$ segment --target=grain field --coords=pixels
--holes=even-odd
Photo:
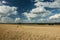
[[[60,25],[24,25],[20,24],[22,25],[10,24],[0,24],[0,40],[60,40]]]

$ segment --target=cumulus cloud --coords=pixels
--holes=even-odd
[[[13,15],[17,15],[17,10],[16,12],[17,8],[16,7],[12,7],[3,5],[4,6],[0,6],[0,16],[2,19],[2,23],[12,23],[13,21],[12,22],[13,19],[7,16]],[[5,17],[6,17],[6,18],[5,19]]]
[[[60,17],[60,14],[55,14],[54,16],[52,12],[53,11],[46,10],[45,7],[54,8],[60,8],[60,0],[56,0],[53,2],[40,2],[45,0],[35,0],[36,3],[34,5],[37,7],[33,9],[28,13],[29,12],[25,12],[23,13],[25,17],[26,16],[29,21],[26,22],[30,22],[33,23],[31,22],[35,23],[34,22],[38,23],[36,22],[41,23],[47,23],[45,22],[49,23],[52,22],[50,23],[55,22],[57,22],[57,20],[53,20],[51,19],[55,19]],[[40,18],[37,20],[36,20],[39,16]],[[50,16],[48,15],[53,15],[53,16],[48,17]],[[33,21],[32,19],[33,17]],[[45,19],[45,17],[46,17],[46,18]],[[34,20],[34,18],[35,18],[35,19]],[[59,20],[59,19],[58,18],[58,20]]]
[[[6,1],[2,1],[3,5],[4,4],[8,3]]]
[[[15,15],[17,14],[17,10],[16,12],[17,8],[16,7],[12,7],[3,5],[4,6],[0,6],[0,15],[3,16],[8,16],[12,14]]]
[[[60,18],[60,14],[56,14],[54,15],[49,17],[49,19],[55,19]]]
[[[41,17],[39,19],[47,16],[51,14],[51,12],[45,9],[43,6],[40,5],[30,11],[29,13],[27,12],[22,13],[25,14],[23,15],[27,17],[27,19],[31,21],[32,20],[33,22],[32,18],[34,18]],[[40,2],[39,1],[39,3],[40,3]]]
[[[15,18],[15,23],[20,23],[21,22],[21,18]]]
[[[9,17],[2,17],[0,21],[0,23],[14,23],[14,19]]]
[[[4,4],[8,3],[6,1],[2,1],[1,3],[0,1],[0,23],[16,23],[14,22],[19,20],[17,17],[15,21],[13,18],[9,17],[11,15],[17,15],[18,14],[17,7],[11,6],[13,7],[5,5]]]
[[[42,2],[39,0],[34,0],[38,3],[35,3],[36,6],[41,6],[45,7],[56,8],[60,8],[60,0],[54,0],[54,2]]]
[[[18,14],[17,7],[14,7],[14,6],[11,7],[11,6],[3,5],[7,3],[6,1],[2,1],[2,2],[0,2],[0,21],[1,23],[19,23],[22,22],[22,23],[46,23],[46,22],[49,22],[50,23],[50,22],[58,22],[60,17],[60,13],[59,14],[56,14],[54,15],[52,12],[52,11],[49,11],[49,10],[45,9],[45,7],[49,7],[49,8],[60,8],[60,0],[56,0],[54,2],[40,2],[45,0],[35,0],[36,3],[34,4],[36,6],[36,8],[34,8],[30,12],[24,12],[24,13],[22,13],[24,17],[25,16],[27,19],[18,18],[17,16],[14,20],[13,18],[9,17],[10,15],[17,15]],[[50,15],[52,15],[51,17]],[[53,15],[52,14],[53,14]],[[50,16],[50,17],[49,17]],[[22,19],[22,20],[21,19]]]
[[[34,18],[38,16],[35,14],[25,12],[24,15],[25,16],[29,19],[27,20],[31,20],[31,18]]]
[[[44,8],[42,7],[38,7],[33,9],[29,12],[31,13],[24,12],[23,14],[29,19],[27,20],[31,20],[31,18],[42,17],[48,16],[50,13],[50,11],[48,11]]]

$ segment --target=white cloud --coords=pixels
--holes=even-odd
[[[16,7],[12,7],[3,5],[4,6],[0,6],[0,15],[5,16],[3,15],[8,16],[12,14],[15,15],[17,14],[17,10],[16,12],[17,8]]]
[[[21,18],[16,18],[15,21],[15,23],[20,23],[21,22]]]
[[[42,22],[45,23],[43,22],[47,23],[46,22],[50,23],[51,21],[51,23],[56,21],[58,20],[53,20],[51,19],[60,18],[60,14],[57,14],[45,19],[44,17],[48,16],[48,15],[52,14],[52,11],[46,10],[44,7],[56,8],[60,8],[60,0],[56,0],[53,2],[40,2],[44,0],[35,0],[36,3],[34,5],[37,7],[33,9],[28,13],[26,12],[23,13],[27,18],[29,21],[26,22],[32,22],[30,23],[37,21],[39,24],[39,22],[42,23]],[[33,21],[32,18],[36,18],[37,17],[41,17],[37,20],[34,19]]]
[[[6,1],[2,1],[3,5],[4,4],[8,3]]]
[[[49,22],[54,22],[59,20],[54,20],[55,19],[60,18],[60,14],[56,14],[52,16],[48,17],[50,18],[45,19],[44,17],[48,16],[48,15],[52,14],[52,12],[48,10],[47,11],[44,7],[56,8],[60,8],[60,0],[56,0],[53,2],[40,2],[44,0],[35,0],[36,3],[34,5],[37,7],[33,9],[28,13],[29,12],[24,12],[23,14],[27,19],[26,21],[25,19],[21,21],[21,18],[18,18],[18,17],[14,19],[10,17],[7,16],[13,15],[17,15],[18,11],[17,12],[17,7],[14,7],[13,5],[13,7],[5,5],[4,4],[8,3],[5,1],[0,2],[0,22],[3,23],[19,23],[23,21],[24,24],[24,22],[29,23],[36,23],[34,22],[38,23],[36,22],[40,23]],[[36,17],[41,17],[37,20],[34,19],[36,18],[38,18]],[[32,21],[32,19],[33,19],[33,20]],[[52,20],[52,19],[53,19],[53,20]]]
[[[32,13],[35,13],[47,11],[43,8],[45,7],[38,7],[36,8],[31,10]]]
[[[25,12],[23,14],[29,19],[27,20],[31,20],[33,18],[40,17],[44,17],[49,15],[50,13],[51,15],[51,12],[47,10],[43,7],[39,7],[41,6],[37,7],[31,10],[29,13]]]
[[[37,6],[47,7],[54,8],[60,8],[60,0],[56,0],[53,2],[42,2],[39,0],[35,1],[38,2],[34,4]]]
[[[2,3],[0,0],[0,23],[15,23],[15,20],[12,18],[7,16],[13,15],[17,15],[18,14],[17,7],[11,6],[13,7],[5,5],[4,4],[8,3],[6,1],[2,1]],[[17,21],[17,20],[16,19],[16,21]]]
[[[55,19],[60,18],[60,14],[56,14],[54,15],[49,17],[49,19]]]
[[[12,18],[11,18],[7,16],[13,15],[17,15],[17,7],[12,7],[4,5],[3,5],[1,6],[0,7],[0,17],[2,21],[2,23],[13,23],[14,22]]]
[[[24,15],[25,16],[29,19],[27,20],[31,20],[31,18],[33,18],[37,17],[37,15],[32,13],[29,13],[25,12]]]
[[[0,23],[14,23],[14,19],[9,17],[2,17],[0,21]]]

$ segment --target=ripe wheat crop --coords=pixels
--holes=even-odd
[[[0,40],[60,40],[60,26],[59,28],[60,25],[50,25],[52,26],[46,25],[16,25],[4,24],[0,24]]]

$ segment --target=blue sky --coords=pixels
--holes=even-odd
[[[0,0],[0,23],[55,23],[60,22],[60,0]]]

